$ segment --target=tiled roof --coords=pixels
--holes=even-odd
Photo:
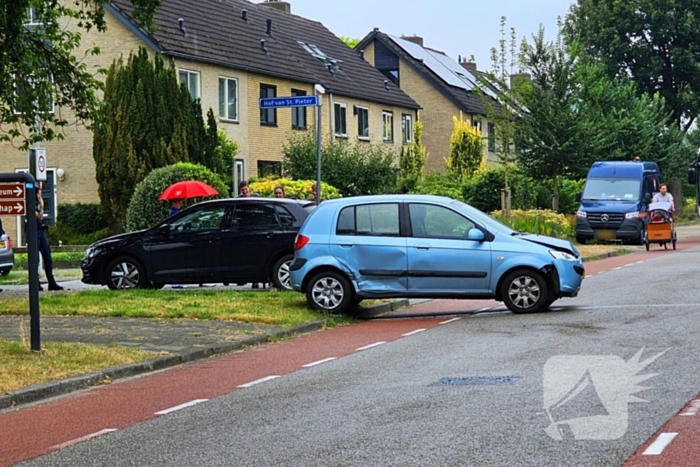
[[[369,34],[355,47],[359,50],[376,39],[410,64],[459,108],[466,113],[485,115],[484,99],[492,99],[493,90],[492,86],[484,86],[470,71],[463,68],[457,61],[442,53],[390,35],[375,29]],[[483,87],[480,95],[474,92],[474,87]]]
[[[322,84],[327,92],[374,102],[416,109],[420,106],[390,81],[386,90],[385,77],[319,22],[243,0],[163,0],[161,8],[156,13],[157,30],[147,36],[160,48],[161,53],[220,65],[226,67],[313,84]],[[332,73],[327,69],[328,60],[315,57],[301,46],[298,41],[318,47],[328,58],[336,59],[339,70]],[[112,0],[112,6],[128,20],[133,7],[126,0]],[[267,20],[271,20],[271,35],[267,34]],[[178,21],[181,17],[186,34],[181,31]],[[242,19],[242,10],[247,10],[247,22]],[[266,54],[261,47],[261,40],[265,41]]]

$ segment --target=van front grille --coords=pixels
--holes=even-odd
[[[624,214],[620,213],[594,213],[588,212],[587,217],[588,221],[591,227],[598,228],[618,228],[622,223],[624,219]]]

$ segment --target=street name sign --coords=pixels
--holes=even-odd
[[[25,215],[26,211],[25,188],[25,184],[21,183],[0,183],[0,215]]]
[[[309,96],[295,96],[271,98],[259,98],[259,105],[261,109],[292,107],[298,107],[317,106],[319,101],[318,96],[313,95]]]

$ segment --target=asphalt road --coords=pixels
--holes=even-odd
[[[27,466],[137,466],[325,465],[594,466],[618,466],[657,436],[660,428],[700,392],[697,286],[700,278],[700,247],[665,254],[631,255],[616,268],[588,277],[579,298],[559,302],[554,311],[530,315],[511,315],[502,306],[482,315],[468,316],[297,371],[247,387],[67,447],[20,465]],[[680,433],[654,461],[683,449],[694,434]],[[576,419],[598,414],[604,423],[593,423],[585,439],[576,434]],[[452,382],[494,382],[490,385],[434,385],[446,377]],[[570,421],[557,431],[563,439],[551,438],[551,420]],[[289,359],[304,349],[302,340],[285,347]],[[647,388],[634,394],[647,402],[627,402],[635,384]],[[646,365],[634,365],[639,350],[641,361],[665,352]],[[179,391],[178,386],[161,386],[164,395]],[[692,465],[700,465],[700,457],[680,457]],[[657,375],[643,381],[633,379],[633,374]],[[567,392],[572,399],[559,408],[551,399],[566,401]],[[314,358],[322,359],[324,347],[316,347]],[[335,356],[329,343],[326,357]]]

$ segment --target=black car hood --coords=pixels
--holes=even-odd
[[[141,237],[146,230],[140,230],[138,231],[130,232],[116,235],[102,239],[89,246],[92,248],[97,248],[109,245],[115,243],[122,243]]]

